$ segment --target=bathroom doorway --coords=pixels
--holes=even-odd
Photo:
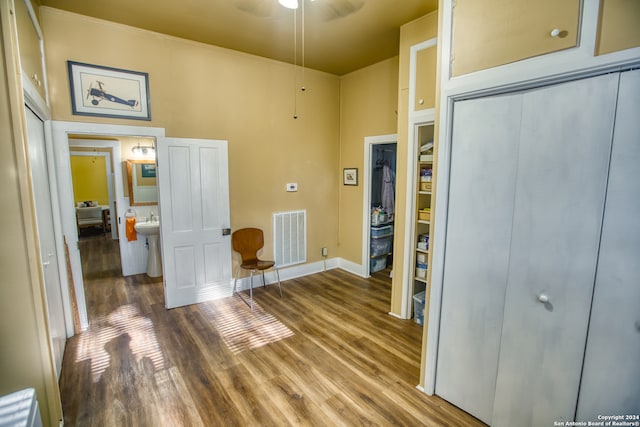
[[[64,297],[71,305],[73,299],[76,305],[81,330],[89,327],[83,272],[83,262],[80,253],[72,177],[70,165],[71,147],[74,138],[92,140],[95,146],[104,148],[109,147],[112,151],[114,200],[115,208],[110,220],[111,225],[116,228],[117,236],[125,236],[124,213],[129,204],[125,196],[125,187],[126,179],[122,170],[122,157],[127,149],[120,141],[126,138],[156,138],[164,136],[164,129],[157,128],[98,124],[94,123],[64,122],[52,121],[51,126],[53,143],[57,148],[54,153],[55,158],[59,203],[63,233],[67,242],[70,268],[75,294],[65,293]],[[138,273],[131,266],[143,264],[142,274],[146,269],[145,260],[138,259],[129,247],[122,248],[125,242],[120,238],[112,242],[118,242],[120,258],[121,276]],[[144,250],[144,241],[140,245]],[[94,271],[93,275],[99,274]]]
[[[77,245],[79,251],[88,319],[92,320],[102,315],[101,308],[113,292],[114,285],[125,278],[127,283],[148,282],[146,277],[137,277],[146,271],[146,258],[148,254],[146,239],[142,238],[130,242],[127,235],[119,232],[119,223],[129,209],[139,210],[138,215],[145,216],[157,214],[157,194],[154,205],[149,203],[139,207],[135,206],[130,194],[129,178],[125,165],[131,161],[155,161],[155,151],[147,147],[155,147],[155,138],[145,137],[98,135],[78,135],[70,134],[68,138],[69,152],[69,160],[74,204],[77,211],[102,207],[102,224],[85,227],[78,226]],[[152,184],[156,186],[155,177]],[[122,179],[116,180],[116,175]]]

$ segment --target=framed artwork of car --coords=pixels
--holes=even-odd
[[[86,64],[67,60],[70,83],[72,114],[79,115],[144,120],[151,120],[149,90],[149,81],[147,73],[126,70],[109,67]]]

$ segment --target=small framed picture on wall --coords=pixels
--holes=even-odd
[[[358,184],[358,169],[356,168],[344,168],[343,171],[343,184],[346,185],[357,186]]]

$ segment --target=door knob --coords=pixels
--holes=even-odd
[[[223,236],[230,235],[231,233],[231,228],[223,228],[222,230],[222,234]]]
[[[540,293],[538,297],[538,301],[544,304],[549,302],[549,296],[544,293]]]

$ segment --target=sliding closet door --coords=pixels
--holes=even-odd
[[[522,95],[517,94],[456,102],[454,108],[449,199],[441,325],[437,366],[436,393],[486,422],[491,422],[502,320],[503,306],[506,285],[516,172]]]
[[[531,425],[536,426],[554,425],[554,421],[573,420],[575,412],[588,324],[597,259],[611,145],[618,79],[618,75],[606,75],[530,91],[524,94],[511,249],[493,417],[493,426]]]
[[[593,302],[577,416],[577,420],[597,420],[597,415],[610,414],[638,414],[640,410],[640,223],[640,179],[638,175],[640,159],[640,70],[621,73],[619,95],[607,196],[605,207],[600,253]]]

